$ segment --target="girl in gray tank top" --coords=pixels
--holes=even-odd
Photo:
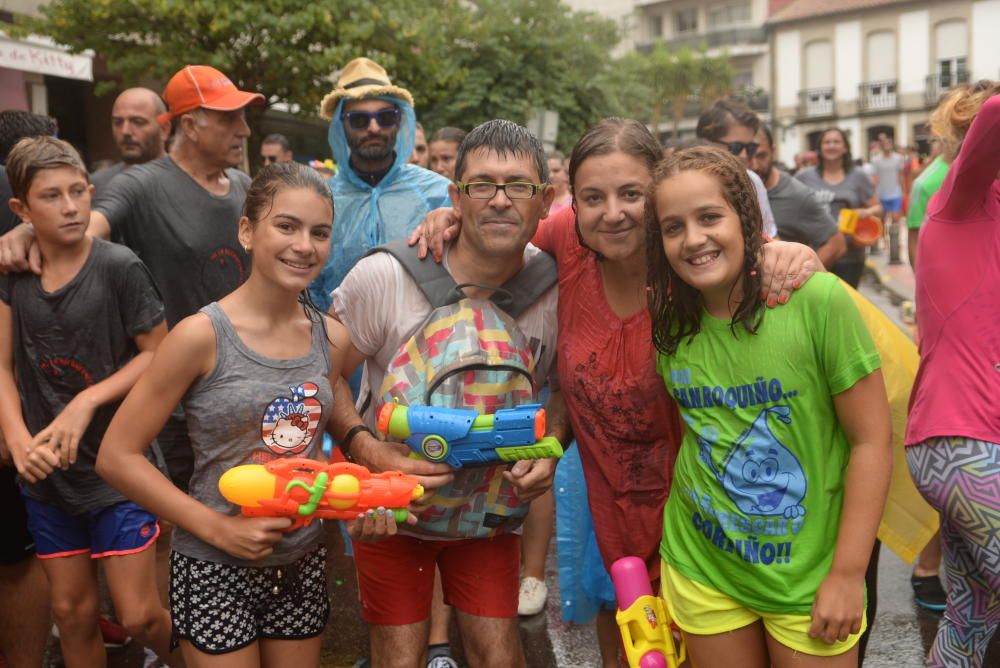
[[[176,525],[171,558],[170,604],[174,630],[188,663],[201,663],[206,654],[220,654],[279,640],[307,665],[318,665],[321,634],[329,612],[319,521],[291,531],[288,518],[243,517],[238,507],[222,498],[217,485],[222,474],[232,467],[291,457],[319,458],[324,428],[332,408],[331,378],[336,383],[350,339],[346,329],[299,300],[329,256],[332,206],[329,190],[313,170],[294,163],[266,166],[252,182],[239,226],[238,238],[252,258],[250,279],[231,294],[178,324],[168,335],[148,369],[113,420],[101,449],[98,471],[129,498]],[[194,452],[194,472],[186,496],[141,456],[144,447],[160,429],[176,403],[182,403]],[[247,654],[247,666],[256,666],[263,648]],[[358,524],[371,527],[373,519]]]

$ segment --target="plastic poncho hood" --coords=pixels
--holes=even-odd
[[[405,238],[431,210],[448,205],[448,180],[433,172],[407,163],[415,143],[416,118],[412,106],[398,97],[378,96],[373,98],[390,102],[400,109],[400,126],[396,136],[394,162],[386,176],[374,187],[355,175],[350,163],[350,150],[341,116],[345,99],[338,101],[328,129],[328,141],[339,169],[338,173],[328,180],[334,199],[334,216],[330,257],[320,275],[310,288],[314,300],[325,312],[330,307],[332,292],[354,266],[370,249],[396,239]]]

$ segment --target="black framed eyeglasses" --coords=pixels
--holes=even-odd
[[[733,156],[738,156],[745,150],[747,153],[748,158],[753,158],[756,154],[760,147],[760,144],[755,142],[715,142],[725,146],[727,149]]]
[[[373,118],[381,128],[390,128],[396,126],[400,120],[400,111],[396,108],[387,108],[375,112],[357,111],[344,112],[342,116],[346,121],[348,126],[355,130],[362,130],[368,127]]]
[[[495,196],[498,190],[502,190],[509,199],[514,200],[534,198],[535,194],[544,190],[549,185],[544,183],[538,184],[527,182],[512,182],[504,184],[482,181],[466,183],[455,181],[457,189],[473,199],[489,200]]]

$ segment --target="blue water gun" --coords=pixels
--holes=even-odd
[[[469,465],[491,465],[501,462],[562,457],[563,449],[556,437],[545,436],[545,412],[540,404],[525,404],[514,408],[497,410],[493,415],[481,415],[476,410],[420,406],[404,406],[394,403],[387,403],[380,409],[377,424],[379,430],[387,436],[406,443],[414,453],[434,462],[444,462],[457,469]]]

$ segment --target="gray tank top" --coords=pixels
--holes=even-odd
[[[328,345],[323,323],[317,320],[312,326],[312,346],[307,355],[296,359],[276,360],[258,355],[243,343],[229,319],[216,302],[201,309],[212,321],[216,336],[216,361],[214,369],[191,386],[182,401],[194,454],[194,472],[190,481],[189,495],[210,507],[229,515],[239,514],[239,507],[226,501],[218,490],[218,480],[231,467],[246,464],[262,464],[281,457],[319,458],[325,425],[332,409],[333,395],[327,376],[330,366]],[[275,547],[273,554],[260,561],[240,560],[203,542],[187,531],[176,528],[171,547],[186,556],[226,564],[261,567],[290,564],[311,550],[321,540],[321,523],[317,521],[287,534]]]

